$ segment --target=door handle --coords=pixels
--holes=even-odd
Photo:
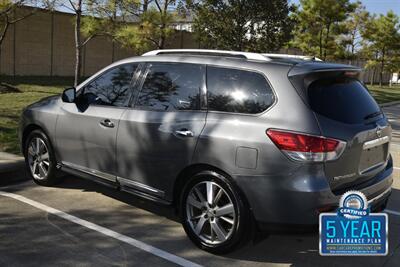
[[[176,135],[186,137],[193,137],[194,135],[195,134],[191,131],[186,129],[182,129],[180,130],[176,130],[175,133]]]
[[[109,119],[103,119],[105,120],[101,120],[100,123],[102,125],[109,128],[113,128],[115,126],[113,122]]]

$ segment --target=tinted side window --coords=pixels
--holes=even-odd
[[[88,104],[93,104],[104,105],[117,106],[121,107],[123,106],[127,106],[132,93],[131,85],[133,74],[137,68],[138,64],[125,64],[107,71],[85,86],[84,91],[84,96],[86,99]]]
[[[209,110],[228,112],[243,113],[254,114],[262,112],[272,105],[274,101],[274,95],[267,81],[261,74],[249,71],[225,68],[213,67],[207,67],[207,79],[208,101],[208,106]]]
[[[380,108],[368,91],[359,81],[352,79],[336,79],[334,80],[323,80],[317,81],[311,84],[308,90],[308,95],[311,107],[315,112],[334,120],[351,124],[358,123],[362,123],[366,120],[373,114],[380,114]]]
[[[189,64],[179,64],[155,63],[150,66],[139,96],[135,106],[147,109],[159,111],[193,110],[199,109],[200,105],[200,92],[203,81],[203,68],[201,65]]]

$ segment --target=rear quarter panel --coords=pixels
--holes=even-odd
[[[283,174],[290,174],[302,165],[289,160],[272,142],[266,134],[266,130],[272,128],[289,130],[319,135],[320,131],[313,114],[299,96],[287,77],[290,66],[284,65],[277,65],[259,64],[252,69],[264,73],[275,93],[276,101],[270,108],[261,114],[253,115],[237,114],[209,111],[207,115],[206,124],[198,142],[192,162],[209,164],[221,169],[232,176],[241,175],[262,175],[266,176],[273,175],[279,176]],[[243,168],[243,161],[246,168]],[[244,160],[248,156],[248,161]]]

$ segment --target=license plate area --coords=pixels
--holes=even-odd
[[[386,143],[376,145],[376,146],[364,146],[360,160],[359,167],[359,173],[362,174],[366,173],[382,165],[386,162],[388,150],[388,146],[389,146],[388,142],[384,142]]]

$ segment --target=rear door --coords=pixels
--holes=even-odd
[[[121,118],[118,132],[117,143],[118,180],[123,187],[163,198],[171,195],[174,181],[182,169],[190,164],[198,138],[204,126],[207,112],[201,108],[202,103],[201,99],[204,95],[205,81],[205,66],[197,64],[169,63],[160,63],[154,62],[148,64],[147,69],[144,75],[140,91],[130,109],[126,110]]]
[[[316,80],[309,85],[307,92],[309,105],[315,113],[319,123],[322,135],[328,137],[339,139],[347,142],[346,148],[341,156],[337,160],[325,163],[325,171],[330,180],[331,187],[334,191],[364,182],[373,177],[385,168],[389,153],[389,143],[391,136],[391,129],[389,124],[379,106],[372,97],[364,85],[356,79],[342,75],[325,79]]]

